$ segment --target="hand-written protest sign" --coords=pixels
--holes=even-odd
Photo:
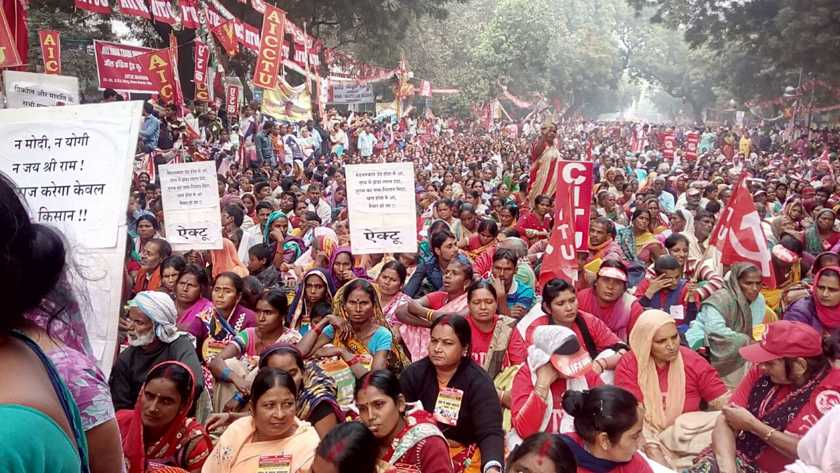
[[[7,96],[8,108],[31,107],[43,107],[61,105],[78,105],[80,98],[78,77],[24,72],[7,70],[3,72],[4,86]]]
[[[166,235],[174,250],[178,251],[194,249],[222,249],[222,237],[217,178],[215,165],[213,161],[197,162],[165,165],[159,166]]]
[[[27,202],[34,221],[63,229],[83,281],[73,277],[74,292],[85,295],[90,304],[83,304],[82,311],[92,348],[101,368],[106,374],[110,371],[118,330],[117,323],[120,303],[127,228],[125,223],[131,172],[131,165],[139,131],[142,102],[119,102],[77,106],[0,110],[0,171],[11,177]]]
[[[558,182],[556,196],[555,208],[562,208],[562,203],[559,198],[572,194],[572,211],[574,216],[575,234],[575,245],[577,250],[587,250],[589,243],[589,222],[591,214],[591,206],[593,183],[593,163],[586,161],[566,161],[560,160],[558,164]]]
[[[412,163],[385,163],[375,164],[347,165],[346,170],[351,247],[354,254],[388,253],[397,252],[417,252],[414,169]]]

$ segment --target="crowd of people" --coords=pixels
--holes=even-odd
[[[81,294],[66,277],[69,250],[59,232],[30,220],[11,180],[0,181],[0,296],[7,302],[0,356],[3,380],[0,461],[3,471],[95,472],[328,472],[515,473],[673,471],[739,473],[838,471],[837,422],[840,400],[840,227],[835,216],[840,203],[838,133],[824,129],[781,134],[772,127],[688,129],[627,123],[555,122],[548,116],[485,128],[479,122],[428,116],[379,121],[367,114],[330,112],[307,122],[287,123],[262,114],[257,104],[247,105],[238,118],[202,105],[186,111],[146,103],[138,147],[138,162],[126,216],[128,227],[119,349],[108,378],[97,368],[79,308]],[[409,161],[415,164],[418,248],[414,253],[359,255],[351,251],[344,165]],[[160,187],[153,169],[164,162],[209,161],[217,163],[223,244],[220,250],[174,252],[166,237]],[[592,160],[595,169],[588,242],[577,253],[577,278],[540,278],[553,227],[557,159]],[[776,288],[762,283],[762,270],[748,261],[724,266],[708,242],[741,174],[749,173],[749,185],[771,253]],[[681,150],[690,130],[701,136],[696,158]],[[664,132],[673,133],[678,147],[672,159],[663,157]]]

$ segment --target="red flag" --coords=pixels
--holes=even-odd
[[[108,0],[75,0],[75,4],[76,8],[90,11],[96,13],[103,14],[107,14],[111,12],[111,8],[108,3]]]
[[[61,75],[61,60],[60,33],[56,31],[48,30],[39,31],[39,36],[43,62],[44,64],[44,73]]]
[[[673,160],[674,156],[675,146],[675,137],[673,132],[667,132],[663,134],[663,142],[664,148],[662,152],[664,158],[669,160]]]
[[[170,25],[174,25],[176,21],[172,11],[170,2],[167,0],[150,0],[151,11],[154,21]]]
[[[721,254],[721,263],[726,266],[741,262],[749,262],[758,267],[762,273],[762,281],[765,287],[775,288],[776,284],[771,262],[771,254],[761,224],[761,219],[756,209],[746,182],[747,174],[743,173],[709,240],[709,247],[715,247]]]
[[[543,255],[538,285],[541,289],[547,282],[554,278],[560,278],[566,280],[574,287],[577,279],[577,262],[575,246],[575,236],[574,217],[572,209],[571,193],[566,193],[562,197],[558,191],[556,201],[556,208],[554,218],[554,226],[550,236],[548,245]]]
[[[286,15],[284,11],[266,3],[266,10],[263,20],[259,52],[254,69],[253,84],[266,89],[272,89],[276,87],[281,64],[283,59],[281,53],[285,29]]]
[[[179,0],[179,6],[181,14],[183,28],[188,29],[197,29],[200,25],[197,8],[196,0]]]
[[[239,103],[240,87],[234,84],[229,84],[226,88],[226,113],[228,117],[238,117],[239,113]]]
[[[233,56],[237,54],[238,50],[238,45],[235,28],[235,23],[232,18],[221,23],[216,27],[212,29],[212,31],[229,56]]]
[[[180,94],[180,88],[177,83],[177,76],[175,70],[176,62],[172,48],[164,48],[144,55],[142,62],[147,66],[149,80],[155,85],[158,95],[160,104],[174,103],[179,105],[182,101]]]
[[[120,12],[125,15],[140,17],[147,19],[151,19],[151,15],[146,0],[118,0],[117,4]]]
[[[699,140],[699,133],[695,132],[688,132],[686,139],[686,151],[685,156],[687,160],[693,161],[697,159],[697,155]]]
[[[4,10],[0,7],[0,68],[7,68],[21,65],[22,62],[10,28],[5,15]]]
[[[209,59],[209,47],[197,38],[194,43],[194,74],[195,92],[194,96],[196,101],[209,101],[209,95],[207,79],[207,71]]]

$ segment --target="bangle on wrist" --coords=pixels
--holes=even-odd
[[[224,381],[225,382],[230,382],[231,380],[231,375],[232,371],[230,367],[225,367],[220,375],[220,380]]]
[[[433,322],[434,320],[434,310],[432,309],[427,309],[426,312],[426,320],[429,322]]]

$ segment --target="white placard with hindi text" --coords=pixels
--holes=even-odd
[[[64,105],[78,105],[80,101],[79,82],[78,77],[6,70],[2,72],[8,105],[8,108],[37,107]]]
[[[377,163],[377,164],[346,165],[349,222],[352,253],[358,254],[417,252],[417,239],[415,195],[415,177],[412,163]]]
[[[182,163],[159,166],[164,215],[164,223],[167,239],[175,251],[183,251],[195,249],[210,250],[222,249],[222,234],[216,169],[214,161]]]
[[[70,106],[8,109],[0,111],[0,171],[11,178],[29,207],[33,221],[59,228],[68,241],[68,259],[73,261],[73,284],[79,300],[88,302],[81,306],[93,353],[106,375],[110,372],[117,339],[117,323],[120,309],[127,232],[126,217],[133,159],[141,121],[142,101]]]

